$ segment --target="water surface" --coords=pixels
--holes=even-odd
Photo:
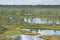
[[[24,16],[24,22],[32,23],[39,24],[51,24],[55,23],[56,24],[60,24],[60,21],[58,20],[44,20],[40,18],[25,18]]]

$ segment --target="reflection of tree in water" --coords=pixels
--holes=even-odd
[[[33,31],[38,32],[38,29],[30,29],[31,33]]]
[[[56,32],[56,30],[53,31]]]
[[[14,39],[16,40],[20,40],[20,36],[17,36],[18,37]]]

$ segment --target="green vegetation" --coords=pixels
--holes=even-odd
[[[3,34],[7,29],[3,26],[0,24],[0,34]]]
[[[37,35],[39,33],[27,31],[21,30],[9,30],[11,31],[6,31],[4,35],[8,36],[9,35],[18,35],[22,34],[29,35]]]
[[[27,31],[21,30],[9,30],[4,33],[5,34],[0,35],[0,40],[21,40],[19,38],[21,37],[13,38],[9,38],[10,36],[21,35],[21,34],[24,35],[37,35],[39,33]]]
[[[48,7],[48,6],[46,7],[45,5],[46,8],[35,7],[35,6],[33,8],[28,6],[28,7],[25,8],[26,7],[16,6],[14,7],[14,6],[13,7],[11,6],[9,7],[9,6],[6,6],[4,7],[4,6],[0,6],[0,24],[2,24],[6,28],[12,29],[12,28],[18,28],[19,27],[19,28],[39,28],[39,29],[49,29],[52,30],[53,29],[53,30],[59,30],[60,29],[60,25],[55,23],[56,20],[60,21],[60,9],[59,6],[56,6],[56,7],[54,6],[53,7]],[[53,24],[49,24],[47,23],[47,24],[30,24],[30,23],[24,22],[24,17],[26,17],[26,18],[32,18],[33,19],[33,18],[40,18],[44,20],[47,20],[48,23],[48,20],[52,20],[53,21]],[[48,8],[47,7],[48,7]]]
[[[42,38],[45,40],[60,40],[60,34],[59,36],[57,35],[53,36],[55,35],[47,35],[49,36],[44,35],[39,37]]]
[[[0,38],[0,40],[19,40],[19,38],[9,38],[4,37]]]
[[[53,5],[55,6],[51,5],[46,6],[44,5],[42,6],[38,5],[40,6],[36,6],[30,5],[32,6],[28,6],[22,5],[24,6],[20,5],[22,6],[16,5],[18,6],[14,5],[13,6],[9,5],[11,6],[7,5],[2,6],[4,5],[0,5],[0,39],[1,40],[1,37],[4,35],[11,35],[16,34],[14,35],[18,34],[22,34],[31,35],[29,34],[34,35],[38,33],[27,32],[29,31],[24,31],[20,30],[21,29],[27,28],[36,29],[50,30],[60,30],[60,23],[59,21],[59,24],[56,24],[55,22],[56,20],[60,21],[60,11],[60,6],[58,5]],[[48,24],[38,24],[32,23],[24,22],[24,17],[28,19],[31,18],[32,19],[31,22],[33,19],[34,18],[39,18],[43,20],[47,20],[48,23],[48,20],[52,20],[54,22],[51,24],[46,23]],[[16,30],[16,28],[20,28],[19,29],[19,30]],[[9,40],[8,37],[7,39],[3,39],[5,40]],[[12,40],[16,40],[14,39],[9,39]]]

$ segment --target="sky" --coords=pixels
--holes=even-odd
[[[0,0],[0,4],[5,5],[60,5],[60,0]]]

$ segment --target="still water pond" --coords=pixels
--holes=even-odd
[[[51,24],[55,23],[56,24],[60,24],[60,20],[44,20],[40,18],[25,18],[24,16],[24,22],[32,23],[39,24]]]
[[[46,35],[60,35],[60,30],[46,30],[34,29],[21,29],[24,30],[34,32],[36,32],[40,34],[38,35],[19,35],[7,36],[10,38],[18,38],[20,40],[45,40],[41,38],[39,38],[39,36]]]
[[[24,30],[34,32],[40,33],[40,35],[60,35],[60,30],[46,30],[34,29],[21,29]]]
[[[20,40],[44,40],[40,38],[38,36],[34,36],[26,35],[20,35]]]
[[[15,38],[19,40],[42,40],[44,39],[40,38],[36,35],[32,36],[33,35],[15,35],[13,36],[6,36],[9,38]]]
[[[55,23],[56,24],[60,24],[60,21],[58,20],[53,20],[55,21],[51,20],[43,20],[39,18],[32,18],[34,19],[28,18],[24,18],[24,22],[32,23],[41,24],[51,24]],[[39,36],[44,35],[60,35],[60,30],[46,30],[34,29],[21,29],[24,30],[32,32],[36,32],[39,33]],[[32,35],[15,35],[13,36],[7,36],[10,38],[17,38],[18,36],[19,40],[43,40],[43,39],[38,37],[38,35],[30,36]]]

